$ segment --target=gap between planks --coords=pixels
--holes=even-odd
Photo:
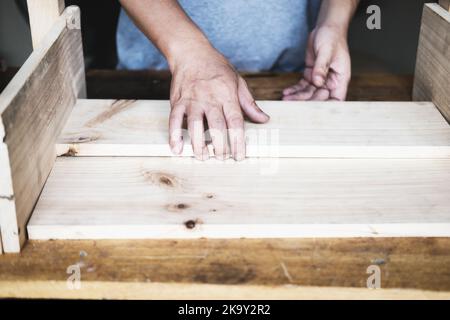
[[[431,102],[300,102],[260,101],[259,105],[271,116],[271,120],[265,124],[246,123],[247,149],[247,157],[308,157],[353,158],[450,158],[450,126]],[[132,100],[78,100],[57,143],[57,155],[84,156],[153,156],[166,157],[173,156],[168,145],[168,121],[170,106],[168,101]],[[193,155],[188,135],[185,131],[184,139],[186,143],[182,155],[189,157]],[[213,147],[209,144],[210,154],[213,157]]]

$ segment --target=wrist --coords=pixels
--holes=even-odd
[[[340,24],[333,23],[329,22],[331,23],[323,23],[319,25],[317,25],[315,29],[317,33],[320,30],[328,31],[332,34],[336,36],[336,38],[345,40],[346,42],[348,30],[348,26],[347,26]]]
[[[169,66],[169,68],[172,73],[176,70],[182,69],[186,67],[201,63],[203,66],[207,60],[214,59],[222,59],[225,61],[227,60],[211,45],[207,39],[201,40],[193,40],[190,42],[183,41],[183,43],[178,44],[174,43],[172,47],[166,56]]]
[[[316,28],[325,28],[335,32],[338,36],[346,38],[347,36],[349,25],[358,4],[360,0],[323,0],[322,3],[317,23]]]

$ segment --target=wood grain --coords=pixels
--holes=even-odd
[[[413,100],[422,101],[433,101],[446,119],[450,122],[450,49],[449,51],[450,43],[450,13],[439,5],[435,3],[433,4],[425,4],[423,11],[422,20],[416,64],[413,94]]]
[[[68,157],[58,158],[40,197],[28,226],[29,239],[117,239],[140,238],[232,238],[249,237],[258,238],[325,237],[450,236],[450,160],[416,159],[412,160],[400,159],[387,160],[367,159],[266,159],[248,159],[242,162],[212,160],[203,162],[188,158],[149,158]]]
[[[33,48],[36,49],[58,19],[64,10],[65,4],[64,0],[27,0],[27,4],[32,38]]]
[[[302,102],[261,101],[259,104],[272,118],[267,124],[262,125],[246,123],[248,157],[307,157],[386,158],[450,158],[450,127],[432,103],[391,102]],[[168,120],[170,107],[168,101],[128,100],[79,100],[72,113],[58,141],[57,148],[58,155],[87,156],[172,156],[168,143]],[[193,156],[187,132],[185,132],[185,145],[182,156]],[[213,147],[210,143],[210,153],[213,157]]]
[[[66,28],[66,20],[79,11],[68,8],[65,14],[59,18],[47,34],[0,96],[0,112],[1,116],[0,131],[1,142],[0,151],[1,182],[0,187],[0,224],[4,252],[18,252],[25,239],[25,226],[54,162],[56,154],[54,144],[76,101],[78,94],[84,90],[84,69],[80,30]]]
[[[338,298],[402,297],[423,298],[447,294],[450,290],[450,238],[358,238],[354,239],[240,239],[156,240],[84,240],[28,241],[21,255],[5,255],[0,258],[0,297],[68,298],[155,298],[156,293],[162,298],[184,297],[190,299],[202,298],[209,294],[209,298],[246,298],[250,295],[261,298]],[[367,267],[373,264],[380,265],[382,290],[366,290]],[[65,271],[69,265],[79,265],[81,270],[81,290],[67,290],[66,281],[68,275]]]

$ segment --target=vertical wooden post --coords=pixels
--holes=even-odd
[[[65,6],[64,0],[27,0],[28,9],[30,24],[32,39],[33,48],[36,49],[43,38],[47,33],[63,11]]]
[[[450,12],[450,0],[439,0],[439,4],[445,9]]]
[[[432,101],[440,111],[450,124],[450,93],[449,89],[450,85],[450,52],[448,49],[450,45],[450,12],[446,10],[436,3],[425,4],[422,16],[421,28],[418,46],[414,81],[413,92],[413,101]]]

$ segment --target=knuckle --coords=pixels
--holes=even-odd
[[[216,116],[212,118],[211,118],[209,122],[208,120],[208,124],[213,127],[221,128],[225,127],[225,122],[223,118],[223,117]]]
[[[244,123],[243,116],[239,114],[236,114],[232,115],[227,118],[228,126],[232,128],[240,127],[243,126]]]

